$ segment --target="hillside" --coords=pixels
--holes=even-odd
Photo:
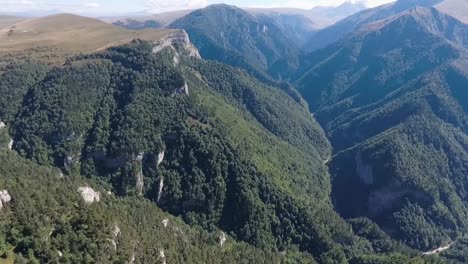
[[[355,30],[367,24],[376,22],[387,19],[413,7],[435,7],[440,11],[447,13],[462,21],[467,18],[464,11],[468,7],[466,0],[400,0],[395,2],[369,9],[364,10],[346,18],[339,22],[320,31],[311,38],[304,46],[304,50],[313,51],[322,48],[337,41],[351,33]]]
[[[218,61],[235,66],[245,68],[249,67],[259,71],[264,71],[277,60],[283,56],[295,52],[297,48],[297,44],[290,41],[278,26],[274,23],[266,23],[272,21],[261,21],[245,11],[237,7],[221,4],[209,6],[203,9],[197,10],[177,20],[169,25],[170,28],[176,28],[186,30],[195,46],[199,49],[203,58]]]
[[[468,59],[467,44],[468,26],[434,9],[416,7],[386,20],[363,26],[353,34],[338,42],[305,57],[305,67],[299,72],[296,84],[299,90],[308,102],[311,110],[324,128],[336,152],[330,163],[334,200],[338,211],[347,218],[368,217],[374,220],[390,235],[405,242],[409,246],[425,250],[442,246],[466,232],[467,199],[464,188],[468,167],[468,128],[467,109]]]
[[[136,31],[126,30],[100,21],[96,19],[67,14],[56,15],[23,21],[4,28],[0,30],[0,52],[10,52],[42,47],[57,48],[70,52],[89,52],[105,48],[114,45],[127,43],[134,39],[142,39],[150,41],[157,41],[172,33],[177,32],[172,30],[150,30]]]
[[[185,30],[127,30],[92,19],[69,15],[60,15],[21,22],[7,35],[16,46],[8,46],[0,59],[0,254],[0,262],[33,263],[67,262],[72,263],[334,263],[346,264],[429,263],[464,263],[468,220],[466,186],[468,171],[468,103],[468,25],[433,8],[411,7],[415,1],[400,1],[381,19],[364,22],[338,41],[309,54],[298,54],[291,40],[301,34],[289,29],[305,23],[304,17],[276,15],[255,16],[232,6],[216,5],[192,12],[174,23],[184,25]],[[264,72],[273,65],[277,76],[292,83],[271,81]],[[274,63],[284,55],[288,64]],[[189,39],[188,33],[200,50],[201,56]]]
[[[358,3],[344,2],[343,4],[336,6],[317,6],[311,9],[283,8],[245,8],[245,10],[254,15],[266,15],[297,16],[301,16],[306,18],[314,24],[316,29],[321,29],[331,25],[337,22],[366,8],[362,3]]]
[[[110,187],[81,177],[64,177],[58,169],[39,165],[19,157],[1,145],[0,156],[1,215],[0,220],[0,263],[94,263],[98,262],[111,263],[183,263],[189,262],[218,263],[259,263],[284,263],[291,261],[305,263],[315,263],[306,256],[292,252],[285,255],[256,249],[244,243],[238,243],[218,230],[209,232],[187,226],[182,220],[166,213],[149,201],[134,197],[119,197],[108,191]],[[85,187],[88,192],[86,197],[79,191]]]
[[[14,16],[10,16],[0,15],[0,29],[2,29],[9,26],[17,23],[22,21],[26,19],[26,18]]]
[[[313,22],[305,16],[301,15],[292,14],[270,13],[264,14],[257,14],[256,16],[259,21],[260,22],[267,25],[274,25],[280,30],[283,35],[298,47],[302,46],[306,41],[308,41],[313,34],[318,31],[320,26]]]
[[[466,0],[446,0],[434,6],[438,9],[438,10],[456,18],[462,22],[468,24],[468,1]]]
[[[194,11],[195,10],[181,10],[179,11],[175,11],[156,14],[150,15],[134,16],[112,17],[100,17],[99,19],[107,23],[111,23],[111,24],[129,29],[134,29],[157,28],[163,28],[167,26],[176,20]]]
[[[1,104],[9,107],[0,116],[6,125],[3,145],[10,145],[20,155],[41,165],[57,167],[65,177],[92,180],[100,183],[121,199],[128,196],[152,202],[168,213],[182,218],[185,223],[208,230],[222,230],[236,240],[246,242],[256,247],[247,263],[256,263],[263,258],[277,260],[277,255],[267,252],[285,252],[292,263],[364,263],[369,259],[400,259],[410,263],[419,254],[392,240],[370,221],[362,219],[347,223],[335,212],[330,197],[332,187],[325,162],[330,158],[331,148],[322,130],[304,106],[298,103],[281,90],[263,84],[243,71],[219,63],[200,60],[185,43],[173,43],[164,49],[151,42],[134,41],[126,45],[110,48],[104,51],[72,57],[62,66],[42,69],[37,65],[14,63],[5,68],[0,80],[1,88],[7,94],[17,90],[11,98],[0,98]]]
[[[365,8],[364,4],[358,3],[345,2],[341,5],[335,7],[331,6],[318,6],[309,10],[305,9],[285,8],[252,8],[240,7],[240,8],[257,17],[262,16],[277,18],[280,17],[288,18],[290,20],[294,18],[298,20],[305,19],[307,20],[300,24],[311,25],[316,30],[321,29],[332,24]],[[167,12],[150,15],[114,17],[101,17],[99,20],[129,29],[162,28],[166,27],[176,20],[181,18],[196,10],[179,10],[177,11]],[[291,30],[296,30],[292,26]]]

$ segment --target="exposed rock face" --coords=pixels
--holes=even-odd
[[[120,235],[121,233],[121,232],[120,228],[116,225],[114,227],[113,234],[112,232],[113,237],[112,239],[108,239],[111,243],[114,250],[115,252],[117,249],[117,241],[116,241]]]
[[[133,264],[135,261],[136,257],[135,253],[132,253],[132,255],[128,262],[126,263],[130,264]]]
[[[118,238],[116,237],[120,236],[121,232],[120,227],[119,229],[118,225],[115,225],[114,228],[113,234],[114,238]]]
[[[184,86],[181,87],[176,89],[175,92],[177,94],[189,95],[189,88],[187,83],[185,82]]]
[[[70,170],[75,164],[79,163],[80,159],[80,154],[75,154],[77,155],[68,156],[65,158],[64,163],[63,165],[66,170]]]
[[[169,219],[164,219],[162,222],[163,226],[166,228],[167,227],[169,223]]]
[[[0,191],[0,210],[5,205],[11,201],[11,197],[8,192],[7,190],[4,190]]]
[[[166,260],[165,253],[163,249],[161,249],[159,253],[159,256],[161,260],[161,263],[166,264]]]
[[[434,255],[440,253],[449,249],[455,244],[453,242],[451,243],[446,246],[440,247],[430,251],[425,252],[421,255]]]
[[[6,124],[1,121],[0,122],[0,130],[4,129],[6,125],[4,125]]]
[[[12,150],[13,149],[14,141],[15,140],[11,139],[8,145],[8,149]]]
[[[135,174],[136,181],[136,185],[135,187],[139,195],[141,195],[143,194],[144,182],[144,178],[142,165],[142,161],[144,157],[144,153],[140,153],[136,158],[136,162],[137,162],[136,166],[138,166],[138,171],[136,175]]]
[[[180,62],[179,59],[178,55],[176,53],[173,58],[173,61],[174,67],[178,66]]]
[[[163,162],[165,153],[164,151],[160,152],[158,155],[157,166],[158,166]]]
[[[226,234],[223,232],[222,231],[219,237],[219,242],[221,247],[223,247],[227,239]]]
[[[81,187],[77,190],[79,191],[82,197],[87,204],[91,204],[95,202],[99,202],[100,200],[101,195],[100,192],[97,192],[92,189],[93,188],[87,187]]]
[[[163,192],[164,183],[164,179],[162,176],[160,179],[159,185],[159,189],[158,193],[157,202],[159,202],[162,196]]]
[[[201,57],[198,51],[193,45],[190,41],[188,34],[183,30],[180,31],[180,32],[169,35],[165,38],[161,40],[154,43],[155,45],[153,48],[153,53],[158,53],[164,49],[169,47],[173,49],[176,44],[182,45],[186,52],[187,52],[188,56],[192,57],[201,58]]]

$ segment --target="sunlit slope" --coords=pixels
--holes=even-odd
[[[67,14],[60,14],[51,16],[23,21],[7,27],[0,30],[0,51],[10,51],[21,50],[39,47],[54,47],[64,49],[73,52],[89,52],[115,45],[129,42],[134,39],[141,39],[151,41],[157,41],[169,34],[177,32],[176,30],[147,30],[135,31],[123,29],[103,22],[96,19]]]

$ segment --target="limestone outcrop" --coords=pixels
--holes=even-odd
[[[1,190],[0,193],[0,210],[5,205],[11,201],[11,197],[8,192],[7,190]]]
[[[80,187],[78,190],[85,202],[85,203],[90,204],[94,203],[95,202],[99,202],[101,198],[101,193],[94,190],[90,187]]]

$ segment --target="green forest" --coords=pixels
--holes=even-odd
[[[426,257],[390,237],[368,218],[359,218],[346,221],[335,212],[331,198],[332,188],[326,162],[331,156],[332,150],[323,130],[311,116],[303,102],[288,95],[280,85],[270,86],[255,79],[242,70],[214,62],[187,57],[182,47],[153,54],[151,42],[135,41],[130,44],[109,49],[98,53],[74,56],[59,68],[36,63],[25,64],[14,61],[2,69],[0,91],[15,91],[10,98],[1,98],[2,118],[8,127],[2,130],[2,148],[1,186],[10,192],[12,199],[3,210],[1,219],[3,260],[21,263],[96,263],[123,263],[127,262],[156,263],[165,259],[170,263],[442,263],[440,258]],[[101,192],[101,201],[88,205],[83,202],[77,189],[84,186],[91,186]],[[118,250],[113,250],[112,231],[117,224],[123,237],[114,238]],[[221,230],[227,234],[226,246],[220,246]],[[170,229],[161,224],[165,218],[169,219]],[[7,149],[10,137],[14,139],[11,151]],[[174,64],[173,56],[181,56],[181,61]]]

